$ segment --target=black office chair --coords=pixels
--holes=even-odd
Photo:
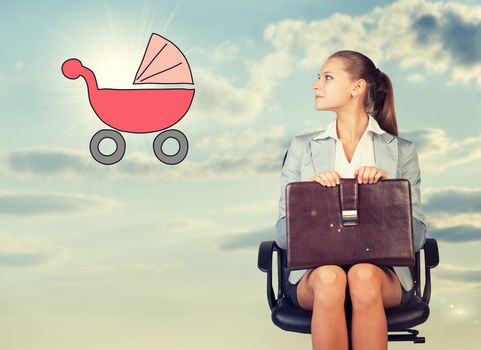
[[[275,241],[265,241],[260,244],[258,259],[258,268],[262,271],[267,273],[267,298],[271,312],[271,318],[275,325],[287,331],[311,334],[311,324],[312,312],[294,306],[291,301],[285,294],[285,288],[289,273],[287,269],[287,257],[286,250],[279,247]],[[421,269],[420,252],[415,253],[416,265],[411,270],[414,282],[415,294],[412,300],[408,303],[386,310],[388,330],[388,341],[411,341],[415,343],[425,343],[425,337],[418,336],[419,331],[411,328],[425,322],[429,315],[429,304],[431,289],[430,269],[436,267],[439,263],[438,249],[436,240],[428,237],[423,247],[425,260],[424,266],[425,276],[424,291],[421,295]],[[277,254],[278,286],[277,299],[275,296],[272,281],[272,264],[274,250]],[[346,320],[349,338],[349,349],[351,349],[351,318],[352,312],[351,308],[346,308]],[[406,332],[403,334],[389,334],[389,332]]]
[[[258,268],[262,271],[267,273],[267,297],[271,313],[271,318],[275,325],[287,331],[311,334],[311,324],[312,312],[293,305],[289,297],[285,293],[285,287],[288,281],[287,258],[286,250],[279,247],[275,241],[265,241],[260,243],[258,258]],[[411,341],[415,343],[425,343],[425,337],[418,336],[419,331],[411,328],[424,323],[429,317],[429,304],[431,292],[431,283],[430,270],[439,265],[439,255],[437,241],[432,238],[427,238],[422,250],[424,250],[424,261],[425,281],[423,293],[421,295],[421,270],[420,251],[415,254],[416,265],[410,268],[414,283],[415,295],[410,302],[394,308],[386,309],[388,332],[388,341]],[[277,299],[274,293],[272,281],[272,264],[274,250],[277,254],[278,287]],[[351,308],[346,308],[346,321],[348,333],[349,349],[351,349],[351,318],[352,312]],[[389,334],[389,332],[404,332],[404,334]],[[283,165],[287,155],[287,151],[283,161]]]

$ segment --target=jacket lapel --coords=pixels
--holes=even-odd
[[[376,164],[378,168],[387,172],[389,179],[399,178],[397,171],[398,165],[398,138],[388,133],[379,134],[375,133],[373,138],[374,150],[374,157]]]
[[[335,145],[336,147],[335,139],[329,137],[322,139],[314,139],[310,141],[311,159],[316,175],[320,173],[321,171],[332,170],[334,169],[335,161]]]
[[[388,133],[384,133],[380,134],[374,133],[373,142],[375,162],[377,167],[387,172],[389,179],[398,178],[397,170],[398,160],[398,141],[396,137]],[[310,140],[310,156],[306,155],[308,159],[304,159],[304,161],[309,160],[312,164],[316,174],[322,171],[333,170],[335,165],[335,158],[336,142],[334,138],[328,137],[321,139],[314,139]]]

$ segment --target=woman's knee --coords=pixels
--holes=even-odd
[[[312,288],[315,299],[326,305],[330,305],[337,302],[344,302],[345,298],[345,293],[347,282],[347,277],[345,271],[340,267],[336,265],[325,265],[317,268],[312,271],[308,281],[309,286]]]
[[[364,263],[360,264],[357,264],[351,267],[347,275],[351,300],[354,307],[359,306],[367,306],[371,305],[381,298],[382,300],[381,291],[381,278],[380,274],[382,271],[373,264]]]

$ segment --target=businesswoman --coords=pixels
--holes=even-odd
[[[313,87],[316,109],[336,112],[336,117],[325,129],[313,133],[295,136],[292,140],[282,170],[278,220],[276,224],[277,242],[280,247],[286,249],[285,202],[285,186],[292,181],[317,181],[320,185],[330,187],[339,185],[339,178],[356,178],[358,183],[369,184],[388,178],[404,178],[410,180],[413,219],[414,251],[420,251],[426,239],[425,216],[421,205],[420,188],[421,178],[416,148],[412,142],[398,136],[391,81],[386,74],[380,71],[369,58],[359,52],[344,50],[332,54],[322,66]],[[408,302],[414,296],[413,281],[409,266],[386,266],[367,263],[360,263],[348,266],[326,265],[312,269],[290,271],[286,291],[295,306],[312,311],[311,331],[313,349],[326,350],[348,349],[347,329],[344,308],[348,303],[352,305],[351,336],[352,345],[355,350],[376,350],[387,349],[387,324],[385,310]]]

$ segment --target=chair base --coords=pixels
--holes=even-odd
[[[407,329],[403,331],[410,333],[408,334],[388,334],[388,341],[407,341],[415,343],[425,343],[425,337],[422,337],[418,336],[419,332],[418,330],[412,329]]]

